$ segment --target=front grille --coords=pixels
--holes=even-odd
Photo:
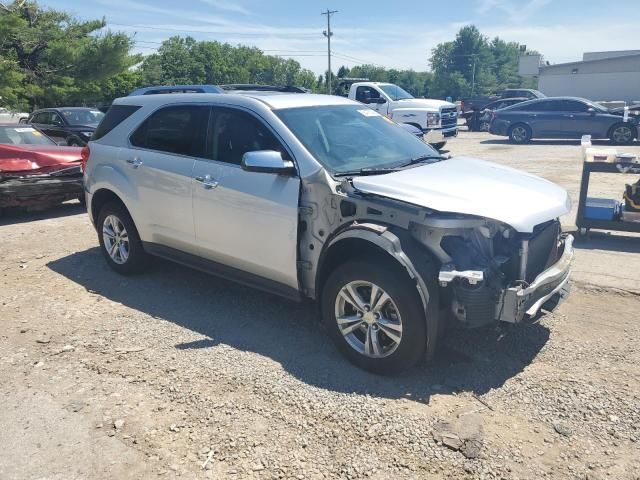
[[[444,107],[440,109],[441,120],[441,124],[443,128],[449,128],[457,126],[457,118],[458,116],[456,107]]]
[[[527,265],[526,277],[526,281],[530,283],[544,270],[555,263],[558,259],[560,254],[559,245],[559,238],[561,229],[559,221],[555,220],[537,226],[534,230],[533,234],[529,241]]]

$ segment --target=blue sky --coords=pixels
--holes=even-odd
[[[542,53],[552,63],[580,60],[583,52],[640,48],[640,39],[637,35],[638,0],[618,0],[614,3],[578,0],[429,0],[402,2],[391,0],[296,0],[87,0],[40,0],[40,5],[64,10],[86,19],[105,17],[111,29],[135,34],[137,52],[151,54],[161,41],[173,35],[189,35],[202,40],[216,40],[256,46],[271,54],[294,58],[304,66],[318,73],[326,69],[326,39],[321,35],[326,26],[326,17],[319,14],[328,7],[339,12],[332,17],[332,44],[334,73],[340,64],[351,66],[364,62],[399,68],[427,69],[431,49],[439,43],[453,39],[458,29],[465,24],[474,23],[486,35],[520,42]],[[615,18],[610,6],[615,5]]]

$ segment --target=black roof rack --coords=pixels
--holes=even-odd
[[[290,86],[276,86],[270,85],[248,84],[228,84],[226,85],[220,85],[218,86],[224,90],[231,91],[258,91],[271,92],[294,93],[309,93],[309,90],[302,87]]]

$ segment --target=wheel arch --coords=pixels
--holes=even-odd
[[[640,131],[638,127],[631,122],[625,122],[621,120],[613,124],[608,129],[606,137],[610,138],[613,133],[614,129],[620,126],[627,126],[636,131],[636,136],[635,134],[634,138],[640,138]]]
[[[121,198],[111,190],[106,188],[100,188],[93,195],[91,201],[90,214],[94,224],[96,224],[101,209],[108,203],[114,202],[120,204],[131,216],[131,213]]]
[[[316,298],[320,298],[327,278],[333,269],[347,259],[351,259],[368,255],[375,256],[379,255],[386,259],[394,261],[405,270],[415,285],[424,309],[428,335],[427,344],[428,356],[433,353],[438,333],[438,300],[436,274],[437,261],[434,255],[412,238],[410,234],[403,229],[363,223],[354,225],[342,231],[327,243],[319,259],[315,287]]]
[[[521,121],[517,121],[508,126],[507,135],[510,137],[513,129],[518,126],[522,126],[526,128],[528,130],[529,134],[529,139],[533,139],[533,130],[531,126],[525,122]]]

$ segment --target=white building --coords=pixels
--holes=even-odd
[[[520,74],[524,76],[531,76],[538,77],[538,90],[549,96],[571,96],[582,97],[597,101],[624,101],[630,104],[635,101],[640,103],[640,50],[631,50],[627,51],[601,52],[584,52],[582,61],[551,65],[542,65],[540,55],[523,55],[520,60]]]

